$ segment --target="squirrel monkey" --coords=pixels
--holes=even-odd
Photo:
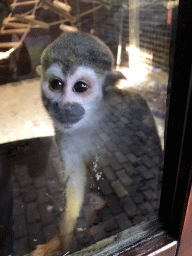
[[[114,83],[119,79],[126,79],[119,71],[113,71],[114,58],[112,53],[106,45],[96,37],[85,33],[76,32],[63,35],[45,49],[42,55],[42,74],[43,78],[42,85],[42,99],[45,107],[53,121],[55,132],[55,136],[61,159],[62,167],[61,179],[64,185],[64,211],[61,218],[59,230],[57,234],[51,241],[46,244],[37,246],[37,249],[30,254],[34,256],[52,255],[57,250],[63,247],[66,252],[70,244],[76,222],[82,206],[85,194],[87,170],[84,158],[91,152],[95,155],[100,145],[94,147],[91,142],[92,135],[100,132],[99,125],[106,117],[109,112],[106,107],[105,100],[109,100],[107,89],[110,85],[113,88]]]

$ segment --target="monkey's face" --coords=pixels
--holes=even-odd
[[[71,130],[84,126],[89,123],[94,118],[94,114],[98,109],[99,103],[102,97],[102,90],[101,81],[93,70],[87,67],[82,66],[71,72],[64,74],[60,65],[54,64],[47,71],[42,83],[42,94],[43,102],[45,106],[53,120],[56,128],[62,131]]]

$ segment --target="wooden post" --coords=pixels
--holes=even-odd
[[[117,57],[117,69],[119,70],[121,62],[122,45],[122,39],[123,27],[124,13],[124,9],[122,6],[121,11],[121,18],[119,24],[120,24],[119,27],[120,25],[119,32],[119,40],[118,44]]]
[[[139,0],[129,0],[129,67],[135,71],[137,70],[140,64],[140,52],[139,47],[140,49],[139,42]]]

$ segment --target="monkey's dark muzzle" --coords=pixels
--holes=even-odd
[[[82,119],[85,113],[85,109],[78,103],[71,103],[66,104],[61,107],[60,107],[58,103],[54,103],[52,107],[52,112],[55,119],[56,120],[62,124],[72,125],[76,123]]]

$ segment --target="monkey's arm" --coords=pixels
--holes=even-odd
[[[65,176],[66,180],[65,185],[65,191],[63,196],[64,198],[64,209],[61,221],[60,222],[60,235],[65,250],[69,247],[73,234],[74,228],[78,217],[83,203],[86,184],[86,168],[83,161],[82,157],[76,152],[70,151],[72,150],[67,151],[63,152],[61,157],[63,158],[65,167]]]

